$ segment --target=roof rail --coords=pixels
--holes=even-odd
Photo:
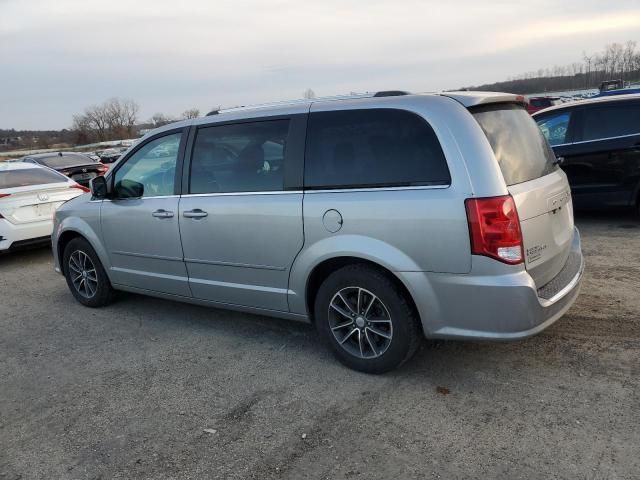
[[[365,98],[382,97],[392,96],[409,95],[410,92],[398,90],[391,90],[387,91],[381,91],[373,93],[354,93],[346,95],[340,95],[319,97],[308,99],[301,99],[280,101],[249,105],[245,105],[227,108],[223,108],[209,112],[206,116],[216,115],[222,113],[262,108],[302,104],[310,104],[314,102],[320,101],[349,100]]]

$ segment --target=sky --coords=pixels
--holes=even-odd
[[[185,109],[198,108],[203,113],[214,108],[300,98],[309,87],[319,96],[382,90],[436,91],[503,80],[518,73],[580,61],[583,51],[598,52],[608,43],[640,39],[640,0],[562,0],[427,0],[233,0],[0,0],[0,128],[31,129],[58,129],[71,127],[73,115],[113,97],[134,99],[139,105],[141,121],[159,112],[178,117]]]

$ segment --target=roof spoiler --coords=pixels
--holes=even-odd
[[[516,94],[497,92],[486,92],[460,91],[458,92],[443,92],[439,94],[451,98],[457,101],[467,108],[482,105],[497,103],[503,103],[507,102],[512,103],[518,103],[526,106],[528,102],[525,96]]]

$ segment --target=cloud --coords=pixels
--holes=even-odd
[[[632,39],[640,20],[640,8],[635,1],[620,0],[610,6],[594,0],[538,1],[534,11],[529,1],[504,1],[482,2],[467,0],[438,1],[326,0],[320,3],[301,0],[276,0],[267,2],[256,0],[217,1],[111,0],[0,0],[0,54],[3,62],[2,83],[12,94],[0,112],[0,126],[44,128],[70,125],[72,114],[91,104],[115,96],[133,97],[141,104],[143,116],[159,111],[176,113],[193,106],[205,109],[218,104],[229,105],[299,97],[307,86],[322,95],[383,88],[405,88],[420,91],[478,84],[536,68],[579,60],[582,50],[593,51],[608,42]]]

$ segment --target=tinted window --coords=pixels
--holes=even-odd
[[[450,176],[442,149],[432,128],[419,116],[402,110],[388,109],[366,109],[311,113],[308,124],[305,164],[305,186],[312,188],[345,188],[385,186],[446,185],[450,183]]]
[[[592,140],[640,133],[640,102],[613,102],[607,104],[586,106],[584,114],[583,140]]]
[[[253,191],[274,191],[283,189],[284,158],[289,125],[288,119],[206,127],[198,130],[192,154],[190,181],[190,193],[248,192]]]
[[[130,157],[126,161],[115,173],[115,188],[117,196],[124,197],[128,196],[126,185],[130,182],[141,183],[144,187],[144,197],[156,196],[173,195],[174,193],[176,166],[181,136],[180,132],[155,139],[145,144]]]
[[[51,170],[43,168],[26,168],[28,169],[6,170],[0,170],[0,189],[11,188],[35,185],[45,184],[66,182],[67,178]]]
[[[89,157],[82,155],[66,155],[60,156],[56,155],[56,156],[36,158],[36,162],[54,169],[62,169],[82,165],[93,164],[96,162]]]
[[[554,114],[546,115],[541,118],[536,118],[536,121],[543,134],[552,146],[567,143],[567,135],[569,124],[571,117],[571,111],[565,110]]]
[[[495,104],[488,106],[476,108],[471,110],[488,139],[507,185],[512,185],[532,180],[546,175],[559,168],[554,164],[555,156],[552,149],[533,119],[522,106],[511,104]]]
[[[551,101],[547,99],[531,99],[530,104],[535,107],[542,108],[547,107],[551,105]]]

